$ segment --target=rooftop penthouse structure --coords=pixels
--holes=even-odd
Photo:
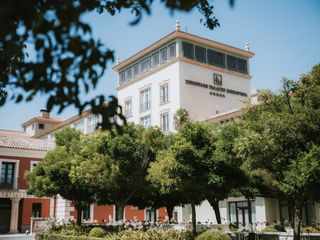
[[[179,107],[188,110],[191,118],[195,120],[203,120],[220,113],[240,107],[243,99],[250,95],[250,87],[249,60],[254,54],[249,51],[248,43],[245,50],[180,31],[180,24],[177,22],[175,31],[121,62],[117,58],[117,64],[113,69],[119,73],[117,92],[119,103],[123,106],[125,115],[128,121],[146,126],[155,125],[160,126],[164,132],[169,131],[174,131],[173,116]]]

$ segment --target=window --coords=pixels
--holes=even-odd
[[[139,67],[138,66],[140,65],[136,64],[132,67],[133,74],[133,78],[134,77],[138,76],[139,72]]]
[[[153,68],[159,65],[159,52],[157,52],[153,54],[151,60],[151,67]]]
[[[90,210],[90,204],[87,204],[84,208],[82,212],[82,218],[86,220],[87,220],[91,219],[90,214],[91,216],[91,210],[90,212],[91,208]]]
[[[40,203],[32,203],[32,217],[35,218],[40,218],[41,216],[41,208],[42,204]]]
[[[0,188],[5,189],[13,189],[14,187],[14,177],[15,163],[9,162],[2,162],[1,169],[0,187]]]
[[[247,68],[247,61],[244,59],[237,58],[237,71],[243,73],[247,74],[248,73]]]
[[[229,207],[229,220],[231,224],[234,224],[238,226],[245,226],[250,222],[250,218],[251,218],[251,222],[254,222],[256,218],[255,215],[255,201],[250,201],[250,205],[249,207],[248,201],[239,201],[237,202],[230,202],[228,203]],[[251,214],[251,216],[248,215]],[[250,207],[250,212],[249,210]]]
[[[83,133],[84,131],[84,120],[83,120],[76,122],[74,125],[75,128],[79,131]]]
[[[141,69],[140,73],[143,73],[150,70],[151,66],[151,58],[149,57],[145,59],[140,62],[140,71]]]
[[[156,209],[146,209],[146,221],[152,222],[156,222],[157,220],[157,218]]]
[[[206,62],[206,48],[202,47],[196,45],[195,48],[195,57],[196,61],[198,61],[204,63]]]
[[[315,207],[314,202],[308,200],[304,203],[302,211],[302,219],[303,225],[311,225],[316,223],[315,211]],[[287,221],[290,223],[292,223],[293,219],[293,208],[289,205],[287,200],[279,200],[280,212],[280,220],[283,221]]]
[[[144,126],[146,128],[151,126],[151,115],[146,115],[148,116],[141,117],[140,120],[140,124]]]
[[[119,73],[119,83],[120,85],[124,83],[125,83],[125,71],[123,71]]]
[[[126,101],[125,102],[125,117],[127,118],[132,117],[132,101],[131,99]]]
[[[222,53],[208,49],[207,51],[207,55],[208,63],[212,65],[220,66],[221,67],[225,67],[225,55],[226,54]]]
[[[227,68],[230,70],[236,71],[237,70],[236,66],[237,62],[236,57],[228,55],[227,56]]]
[[[161,64],[167,61],[167,48],[164,48],[160,50],[160,62]]]
[[[34,171],[33,170],[36,166],[38,163],[39,162],[31,161],[30,170],[30,171]]]
[[[194,59],[194,45],[190,43],[184,42],[182,42],[183,54],[183,56],[191,59]]]
[[[161,85],[160,88],[160,104],[164,104],[168,102],[169,100],[168,85],[168,83]]]
[[[169,130],[169,113],[164,113],[160,115],[161,124],[161,128],[164,133],[168,132]]]
[[[91,115],[90,117],[89,115],[88,122],[88,133],[95,131],[96,128],[98,124],[98,116],[96,115]]]
[[[129,68],[125,70],[125,80],[126,82],[132,79],[132,68]]]
[[[45,124],[41,123],[40,122],[38,126],[40,130],[41,129],[44,129],[45,128]]]
[[[152,89],[148,88],[147,89],[140,91],[140,112],[146,111],[146,110],[150,109],[151,105],[151,90]]]
[[[176,57],[176,43],[174,42],[175,43],[171,43],[168,47],[169,55],[169,59],[171,59],[175,57]]]

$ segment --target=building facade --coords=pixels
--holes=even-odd
[[[31,218],[54,217],[54,199],[46,198],[37,198],[26,193],[27,187],[27,183],[24,176],[27,171],[32,171],[33,167],[40,161],[42,160],[48,150],[53,149],[54,144],[44,140],[36,139],[31,139],[25,132],[8,131],[0,130],[0,233],[17,233],[18,231],[23,232],[28,229],[30,229]]]
[[[146,126],[159,126],[164,133],[175,131],[173,119],[174,115],[179,108],[187,109],[192,120],[214,122],[222,124],[241,116],[243,100],[248,99],[251,95],[250,81],[251,81],[249,62],[254,55],[247,44],[244,50],[180,31],[180,26],[177,22],[175,31],[123,61],[117,60],[117,65],[113,68],[118,74],[117,96],[127,121]],[[54,217],[60,221],[66,222],[76,219],[76,212],[71,202],[57,196],[52,199],[38,199],[26,194],[27,185],[23,177],[24,172],[32,170],[33,166],[45,156],[47,150],[52,149],[54,141],[54,133],[66,127],[74,127],[86,135],[95,132],[100,117],[87,110],[81,114],[65,120],[51,118],[49,112],[43,110],[40,117],[33,118],[22,124],[24,132],[11,133],[7,131],[0,132],[0,172],[1,176],[0,193],[0,232],[23,230],[28,228],[29,220],[31,216]],[[236,225],[245,227],[251,218],[256,230],[262,229],[268,223],[278,222],[282,220],[291,220],[288,204],[285,200],[270,198],[263,196],[258,196],[249,201],[243,197],[225,199],[219,203],[223,223],[232,223]],[[85,222],[96,223],[103,223],[115,221],[116,209],[114,205],[97,206],[92,203],[82,214]],[[139,209],[133,206],[125,206],[124,220],[142,220],[153,221],[167,218],[166,208],[156,209]],[[304,207],[304,224],[310,224],[320,222],[320,204],[307,201]],[[215,214],[207,200],[197,207],[197,221],[204,223],[216,223]],[[191,206],[187,206],[174,208],[173,217],[178,222],[189,222],[191,218]],[[257,102],[254,95],[252,102]]]

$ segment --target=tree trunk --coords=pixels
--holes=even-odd
[[[124,205],[122,204],[118,205],[116,205],[117,209],[117,216],[116,216],[118,221],[122,221],[123,220],[124,210]]]
[[[78,207],[75,206],[77,213],[77,219],[76,224],[79,226],[81,226],[82,222],[82,213],[83,209],[82,208],[78,206]]]
[[[295,199],[294,204],[294,236],[294,240],[300,240],[301,227],[302,217],[303,200],[301,199]]]
[[[219,200],[214,199],[210,199],[208,200],[210,204],[214,211],[217,223],[220,224],[221,224],[221,216],[219,206]]]
[[[169,220],[169,224],[172,220],[173,216],[173,212],[174,206],[170,205],[167,205],[165,206],[166,208]]]
[[[191,205],[192,215],[192,234],[195,239],[196,236],[196,208],[195,204],[192,203]]]

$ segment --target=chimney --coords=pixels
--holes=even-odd
[[[116,65],[120,64],[120,57],[117,57],[116,60]]]
[[[42,119],[43,118],[50,118],[50,111],[49,111],[45,109],[41,109],[40,111]]]

